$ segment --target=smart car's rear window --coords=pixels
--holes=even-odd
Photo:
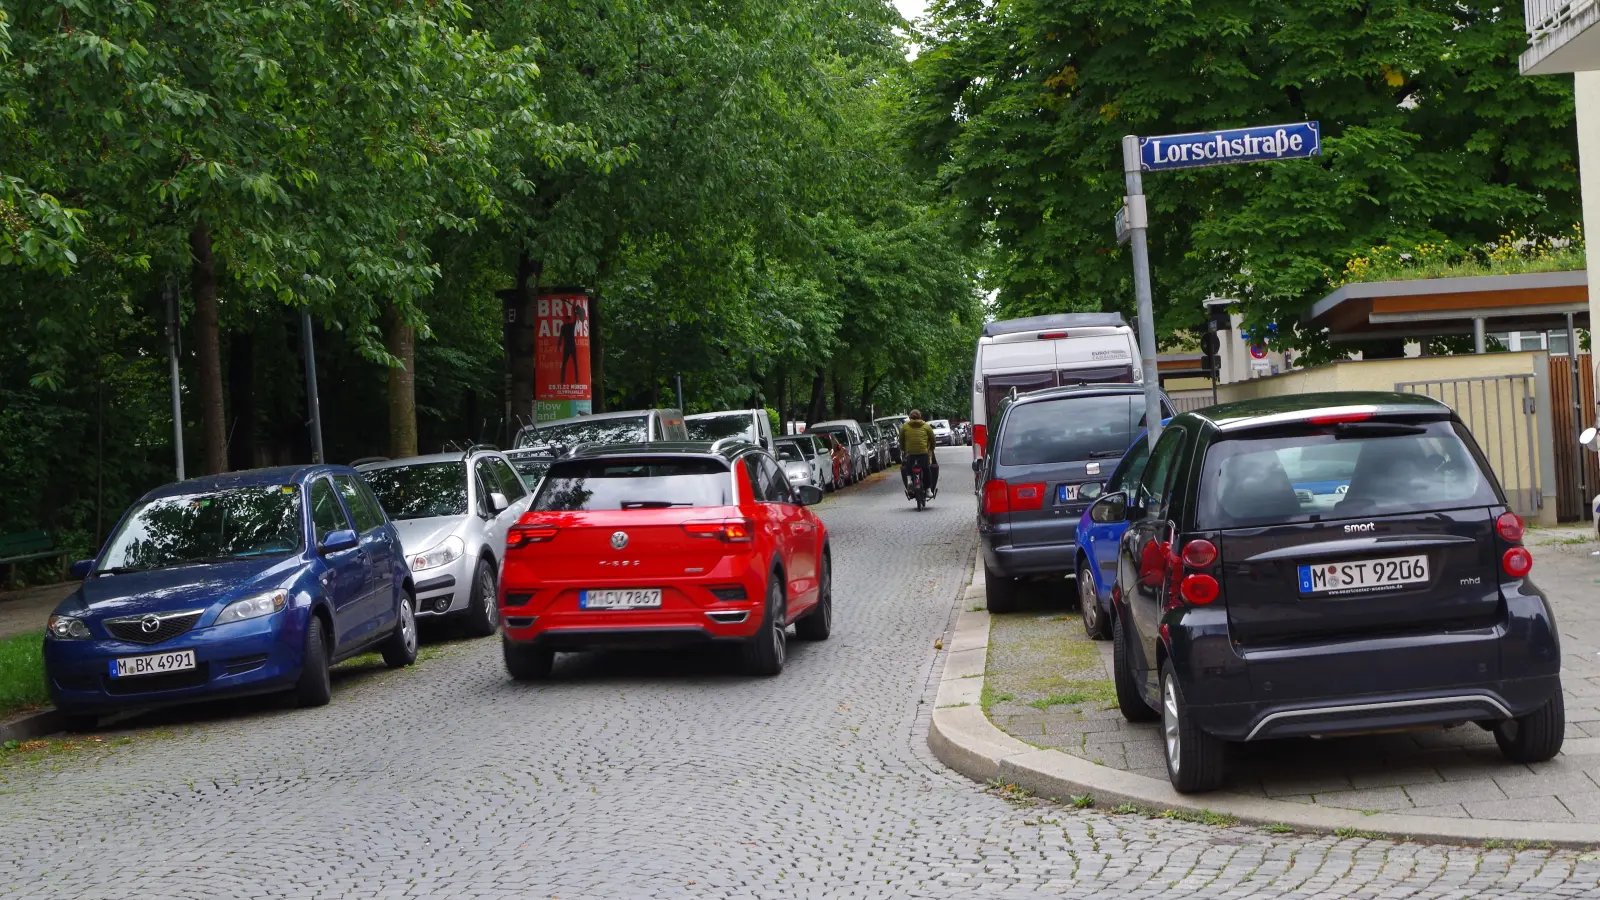
[[[1493,505],[1499,502],[1494,483],[1451,422],[1437,422],[1397,427],[1368,422],[1228,440],[1214,444],[1207,453],[1200,477],[1198,524],[1202,529],[1248,527]]]
[[[734,504],[729,465],[720,459],[700,458],[634,458],[563,460],[551,465],[532,504],[532,509],[544,511],[576,511],[728,506]]]

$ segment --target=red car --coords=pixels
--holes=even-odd
[[[753,674],[776,675],[784,667],[788,625],[804,640],[824,640],[831,631],[831,560],[826,527],[806,506],[821,501],[822,491],[812,486],[792,487],[774,457],[753,446],[720,442],[638,444],[589,447],[551,465],[528,512],[509,531],[499,587],[505,664],[514,680],[537,680],[549,676],[555,653],[631,647],[670,648],[725,642],[738,644],[744,666]]]

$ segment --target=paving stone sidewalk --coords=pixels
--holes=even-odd
[[[1533,578],[1551,599],[1561,636],[1568,726],[1563,754],[1546,764],[1511,764],[1501,756],[1492,735],[1471,724],[1447,730],[1338,739],[1270,741],[1233,747],[1227,791],[1275,799],[1364,811],[1447,817],[1553,822],[1600,823],[1600,571],[1600,544],[1589,540],[1589,528],[1530,530],[1528,543],[1536,559]],[[984,705],[993,723],[1022,741],[1153,778],[1166,780],[1158,726],[1128,724],[1116,710],[1110,678],[1110,642],[1090,642],[1083,633],[1070,581],[1056,587],[1038,586],[1025,596],[1017,613],[992,618]]]

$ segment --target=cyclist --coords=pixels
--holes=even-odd
[[[911,464],[919,458],[926,474],[929,499],[936,497],[939,471],[935,451],[936,439],[933,427],[923,420],[919,410],[911,410],[908,421],[901,426],[899,433],[902,460],[901,473],[907,496],[911,498],[910,481]]]

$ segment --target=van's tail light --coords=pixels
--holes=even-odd
[[[1507,575],[1516,578],[1525,577],[1531,571],[1533,560],[1529,551],[1522,547],[1513,547],[1505,552],[1502,558],[1502,568]]]
[[[1193,605],[1206,605],[1215,601],[1220,593],[1220,587],[1216,579],[1208,573],[1193,573],[1186,576],[1181,583],[1181,596],[1184,601]]]
[[[1003,515],[1009,513],[1008,485],[1002,480],[995,479],[985,482],[983,495],[984,499],[983,504],[984,513],[990,516]]]
[[[749,520],[742,518],[715,520],[702,520],[686,522],[682,525],[683,530],[692,536],[706,538],[718,539],[727,542],[748,542],[752,540]]]
[[[1047,484],[1041,482],[1010,485],[1009,498],[1011,511],[1032,511],[1042,509]]]
[[[987,430],[985,425],[979,424],[975,424],[972,428],[972,438],[974,446],[978,448],[978,452],[982,455],[987,443]]]
[[[515,549],[531,544],[551,541],[559,532],[559,526],[533,521],[534,513],[526,513],[507,532],[507,549]]]
[[[1502,539],[1510,543],[1518,543],[1523,539],[1525,532],[1525,522],[1514,513],[1507,511],[1497,518],[1495,525],[1497,532]]]
[[[1208,540],[1198,539],[1189,542],[1184,548],[1182,556],[1183,564],[1189,568],[1198,569],[1204,569],[1209,567],[1216,561],[1218,554],[1216,546]]]

